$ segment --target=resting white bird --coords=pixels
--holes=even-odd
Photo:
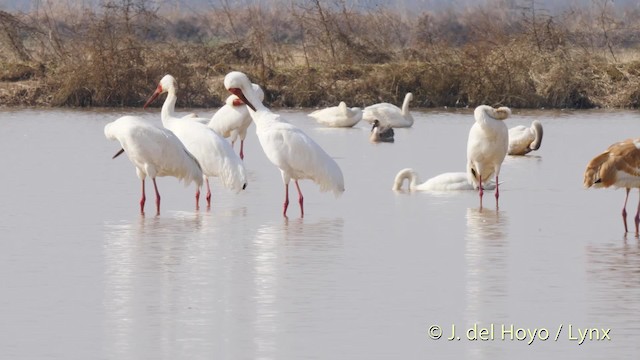
[[[252,120],[247,107],[236,95],[231,95],[225,100],[225,105],[216,112],[208,123],[208,126],[225,138],[230,138],[233,147],[238,137],[240,138],[240,148],[239,155],[241,159],[244,159],[244,141],[246,137],[248,128],[251,124]],[[264,93],[261,87],[256,84],[252,84],[252,88],[262,102],[264,98]]]
[[[622,211],[622,215],[625,231],[628,232],[626,207],[629,194],[631,188],[640,188],[640,138],[624,140],[614,144],[605,151],[591,160],[588,164],[584,174],[584,187],[604,188],[611,187],[618,188],[623,187],[627,190]],[[639,234],[640,214],[640,202],[634,220],[635,224],[636,234]]]
[[[341,101],[338,106],[335,106],[315,111],[307,115],[313,118],[319,123],[331,127],[352,127],[362,119],[362,110],[358,107],[353,107],[349,108],[344,101]]]
[[[235,71],[227,74],[224,80],[225,88],[240,98],[252,110],[251,115],[256,125],[256,132],[260,143],[268,159],[280,169],[285,188],[285,199],[282,213],[285,218],[289,202],[288,190],[290,179],[294,180],[298,191],[301,216],[304,217],[303,196],[297,180],[310,179],[320,186],[321,191],[333,191],[336,196],[340,195],[344,190],[344,180],[342,172],[337,163],[314,141],[300,129],[289,123],[283,122],[280,116],[263,105],[251,88],[251,82],[244,73]]]
[[[174,111],[177,98],[176,91],[177,86],[175,78],[170,75],[165,75],[161,80],[154,93],[145,104],[145,108],[162,93],[168,94],[162,107],[161,116],[163,125],[177,136],[188,150],[193,154],[201,165],[207,189],[206,199],[208,208],[210,207],[211,195],[208,177],[219,177],[225,187],[238,192],[246,187],[247,181],[244,165],[229,143],[197,118],[192,117],[186,118],[179,118],[175,116]],[[199,208],[200,186],[196,192],[196,208]]]
[[[401,190],[406,179],[408,182],[408,187],[410,191],[446,191],[469,190],[478,190],[470,180],[465,172],[449,172],[440,174],[429,179],[424,182],[421,182],[418,173],[411,168],[406,168],[399,171],[394,180],[392,190]],[[484,190],[491,190],[495,189],[495,185],[493,182],[489,182],[484,185]]]
[[[530,127],[520,125],[510,128],[508,132],[509,140],[508,155],[524,155],[532,151],[537,150],[540,148],[543,135],[543,130],[542,125],[538,120],[534,120]]]
[[[402,109],[392,104],[386,103],[379,103],[363,108],[363,120],[364,120],[372,124],[375,119],[379,120],[381,124],[390,126],[395,128],[410,127],[414,124],[414,120],[409,110],[409,103],[413,98],[413,94],[409,92],[405,96]]]
[[[479,189],[480,205],[482,208],[483,182],[488,180],[495,175],[495,179],[496,187],[495,191],[496,207],[498,203],[499,193],[499,175],[501,166],[503,161],[506,156],[508,148],[508,130],[503,120],[510,116],[511,110],[507,107],[501,107],[497,109],[486,105],[481,105],[476,108],[474,112],[475,122],[471,128],[469,134],[467,148],[467,172],[469,179]]]
[[[202,183],[202,172],[199,164],[195,158],[185,147],[182,143],[171,131],[157,126],[139,117],[131,116],[124,116],[108,124],[104,127],[104,133],[107,139],[119,141],[122,149],[115,154],[114,158],[125,152],[130,160],[136,167],[136,172],[142,183],[142,195],[140,201],[140,211],[143,215],[146,198],[145,191],[145,179],[148,175],[153,182],[156,198],[156,205],[157,215],[160,215],[160,196],[156,182],[156,177],[171,176],[176,177],[187,185],[194,181],[199,187]]]

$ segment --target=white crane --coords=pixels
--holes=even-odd
[[[295,126],[282,120],[278,114],[274,113],[263,104],[252,90],[250,81],[244,73],[235,71],[227,74],[224,80],[225,88],[238,97],[252,110],[251,115],[256,125],[256,132],[260,143],[267,158],[280,169],[285,188],[285,199],[282,213],[285,218],[289,202],[289,183],[293,178],[298,192],[301,217],[304,217],[303,196],[298,181],[302,179],[310,179],[320,186],[321,191],[333,191],[336,196],[344,192],[344,180],[342,172],[337,163],[312,139],[301,130]]]
[[[140,211],[143,215],[146,198],[145,191],[145,179],[148,175],[153,182],[156,198],[156,206],[157,214],[160,215],[160,196],[156,182],[156,177],[173,176],[189,185],[193,180],[200,187],[202,183],[202,171],[198,162],[177,137],[170,131],[155,125],[139,117],[131,116],[124,116],[104,126],[105,137],[110,140],[117,140],[123,148],[112,157],[114,158],[125,152],[130,160],[136,167],[136,172],[142,183],[142,195],[140,201]]]
[[[496,187],[495,191],[496,205],[498,204],[499,192],[499,175],[501,166],[503,161],[506,156],[508,148],[508,130],[503,120],[510,116],[511,110],[507,107],[494,108],[486,105],[480,105],[474,111],[475,122],[471,128],[469,134],[467,146],[467,173],[470,181],[479,189],[480,203],[480,207],[482,207],[483,186],[483,181],[489,181],[490,177],[495,175],[495,181]]]
[[[145,108],[161,94],[168,93],[162,108],[161,117],[163,125],[177,136],[188,150],[192,153],[201,165],[207,189],[206,200],[209,209],[211,201],[211,194],[208,177],[219,177],[225,187],[238,192],[246,187],[247,180],[244,165],[229,143],[223,138],[198,119],[193,117],[177,118],[174,113],[176,100],[177,83],[174,77],[166,74],[161,80],[155,91],[145,104]],[[200,186],[196,192],[196,208],[199,208]]]
[[[251,124],[252,120],[247,107],[237,96],[232,94],[226,99],[225,103],[212,117],[208,124],[209,127],[225,138],[230,138],[232,146],[233,147],[238,137],[240,138],[240,148],[239,155],[241,159],[244,159],[244,141],[246,137],[248,128]],[[264,93],[261,87],[256,84],[251,85],[261,102],[264,98]]]

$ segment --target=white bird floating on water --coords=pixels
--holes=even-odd
[[[534,120],[530,127],[520,125],[510,128],[508,132],[509,140],[508,155],[524,155],[532,151],[537,150],[540,148],[543,136],[543,130],[542,125],[539,120]]]
[[[424,182],[421,182],[418,173],[411,168],[406,168],[399,171],[394,180],[392,190],[401,191],[405,180],[408,180],[408,187],[410,191],[448,191],[477,190],[477,188],[469,179],[466,172],[449,172],[440,174],[429,179]],[[495,189],[495,185],[492,181],[484,185],[484,190],[491,190]]]
[[[626,207],[629,194],[631,188],[640,188],[640,138],[626,140],[613,144],[605,151],[591,160],[588,164],[584,176],[584,186],[587,188],[591,187],[598,188],[606,188],[611,187],[618,188],[622,187],[626,189],[626,195],[622,211],[622,215],[625,231],[628,232]],[[639,234],[640,214],[640,202],[634,218],[636,233]]]
[[[377,119],[383,125],[388,125],[395,128],[410,127],[414,124],[414,120],[409,110],[409,103],[413,98],[413,94],[409,92],[405,96],[402,109],[390,103],[380,103],[368,106],[363,109],[363,120],[372,123]]]
[[[358,107],[353,107],[349,108],[344,101],[341,101],[338,106],[329,107],[324,109],[317,110],[307,115],[317,120],[316,121],[321,124],[330,127],[352,127],[362,119],[363,115],[362,110]]]
[[[208,126],[225,138],[230,138],[232,146],[233,147],[238,137],[240,138],[240,148],[239,155],[241,159],[244,159],[244,141],[246,137],[248,128],[252,122],[251,116],[245,103],[235,95],[231,94],[225,101],[225,105],[216,112],[208,123]],[[264,92],[260,86],[256,84],[252,84],[253,90],[261,101],[264,99]]]
[[[380,142],[394,142],[394,131],[392,127],[388,126],[382,126],[378,120],[374,120],[369,139],[370,141],[375,143]]]
[[[175,116],[174,111],[177,98],[176,91],[176,79],[170,75],[165,75],[161,80],[154,93],[145,104],[145,108],[161,94],[167,92],[167,96],[161,110],[161,117],[163,125],[177,136],[188,150],[192,153],[201,165],[207,189],[206,199],[208,208],[210,207],[211,195],[208,177],[219,177],[225,187],[238,192],[246,187],[247,179],[242,161],[228,142],[214,131],[202,123],[200,119],[192,117],[186,118],[179,118]],[[196,192],[196,208],[199,208],[200,185]]]
[[[145,191],[145,177],[150,177],[153,182],[156,198],[156,205],[157,215],[160,215],[160,196],[156,182],[156,177],[173,176],[189,185],[193,180],[200,187],[202,183],[202,171],[199,164],[195,158],[185,147],[182,143],[171,131],[157,126],[139,117],[131,116],[124,116],[105,126],[104,132],[107,139],[119,141],[122,149],[115,154],[114,158],[125,152],[130,160],[136,167],[136,172],[142,183],[142,195],[140,201],[140,211],[143,215],[146,198]]]
[[[479,105],[474,112],[475,122],[471,128],[469,134],[467,146],[467,173],[470,181],[479,189],[480,203],[482,209],[483,186],[483,182],[488,180],[495,175],[495,180],[496,186],[495,190],[496,208],[498,204],[499,192],[499,176],[501,165],[507,153],[509,143],[508,136],[508,130],[503,120],[510,116],[511,110],[507,107],[501,107],[497,109],[486,105]]]
[[[303,197],[297,180],[310,179],[320,186],[321,191],[333,191],[336,196],[340,195],[344,190],[344,180],[342,172],[337,163],[314,141],[302,131],[293,125],[282,120],[280,116],[263,105],[251,88],[251,82],[244,73],[235,71],[227,74],[224,80],[225,88],[238,97],[252,110],[251,115],[256,125],[256,132],[260,143],[267,158],[280,169],[285,188],[285,199],[282,213],[285,218],[289,202],[289,183],[292,178],[295,182],[299,197],[299,203],[302,217],[304,216]]]

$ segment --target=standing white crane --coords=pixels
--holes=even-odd
[[[241,159],[244,159],[244,141],[246,137],[248,128],[252,122],[251,116],[247,107],[241,99],[232,94],[226,99],[225,103],[212,117],[208,124],[209,127],[225,138],[230,138],[232,146],[233,147],[238,137],[240,138],[240,148],[239,155]],[[252,88],[255,93],[262,102],[264,98],[264,93],[261,87],[256,84],[252,84]]]
[[[192,153],[201,165],[203,174],[207,189],[206,200],[209,209],[211,201],[211,194],[208,177],[219,177],[225,187],[238,192],[246,187],[247,179],[242,161],[227,141],[199,120],[193,117],[185,118],[177,118],[174,113],[177,98],[176,91],[177,84],[174,77],[166,74],[161,80],[155,91],[145,104],[144,109],[161,94],[167,92],[167,96],[161,110],[161,117],[163,125],[177,136],[188,150]],[[196,208],[199,208],[200,186],[196,192]]]
[[[145,190],[145,179],[148,175],[153,182],[156,198],[156,205],[157,215],[160,215],[160,196],[156,182],[156,177],[173,176],[189,185],[193,180],[200,187],[202,183],[202,171],[198,162],[182,143],[171,131],[157,126],[138,117],[132,116],[124,116],[104,126],[104,132],[107,139],[119,141],[122,149],[115,154],[114,158],[125,152],[130,160],[136,167],[136,172],[142,183],[142,195],[140,201],[140,211],[144,216],[144,207],[146,199]]]
[[[298,192],[301,217],[304,217],[303,196],[299,186],[298,179],[310,179],[319,185],[321,191],[333,191],[336,196],[344,192],[344,180],[342,172],[337,163],[314,141],[301,130],[293,125],[285,122],[275,113],[262,104],[251,87],[251,82],[244,73],[235,71],[227,74],[224,80],[225,88],[238,97],[252,110],[251,115],[256,125],[256,132],[260,143],[267,158],[280,169],[285,188],[285,199],[282,213],[285,218],[289,202],[289,182],[293,178]]]
[[[363,109],[363,115],[362,119],[372,124],[376,119],[379,120],[382,125],[388,125],[395,128],[410,127],[414,124],[414,120],[409,109],[409,103],[413,98],[413,94],[409,92],[405,96],[402,107],[401,109],[395,105],[388,103],[380,103],[368,106]]]
[[[480,207],[482,207],[483,186],[483,181],[488,181],[490,177],[495,175],[495,182],[496,186],[495,191],[496,207],[498,203],[499,193],[499,176],[501,165],[507,153],[509,143],[508,136],[508,130],[503,120],[510,116],[511,110],[507,107],[494,108],[486,105],[480,105],[474,111],[475,123],[470,129],[467,146],[467,173],[470,181],[479,189],[480,203]]]

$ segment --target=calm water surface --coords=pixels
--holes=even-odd
[[[139,182],[127,157],[111,160],[119,145],[104,138],[103,126],[123,114],[136,113],[158,122],[158,111],[4,110],[0,112],[0,234],[0,359],[575,359],[631,359],[640,356],[640,241],[632,235],[624,237],[620,214],[624,190],[583,190],[581,176],[588,161],[615,141],[639,136],[640,115],[632,111],[515,111],[506,125],[528,124],[538,118],[546,132],[541,149],[525,157],[508,157],[503,166],[499,211],[489,192],[481,212],[476,192],[434,193],[393,192],[390,187],[397,171],[412,166],[424,179],[443,172],[465,170],[467,133],[473,122],[471,111],[414,111],[415,127],[396,130],[396,144],[370,144],[365,123],[350,129],[323,129],[300,111],[283,111],[282,115],[305,130],[335,158],[345,174],[346,192],[339,198],[319,192],[313,183],[302,181],[307,214],[301,220],[296,201],[290,207],[288,220],[280,216],[284,192],[279,171],[266,160],[251,126],[244,151],[250,186],[240,194],[229,193],[213,178],[213,209],[195,211],[193,187],[186,188],[172,178],[159,178],[163,214],[143,217],[138,214]],[[442,339],[431,340],[428,329],[435,324],[442,328]],[[578,329],[597,329],[580,345]],[[628,211],[633,215],[639,194],[634,190]],[[595,341],[605,333],[600,329],[608,329],[611,340]],[[494,326],[493,340],[480,331]],[[513,327],[513,338],[501,330]],[[455,340],[447,341],[455,324]],[[527,333],[538,331],[533,343]],[[146,204],[149,213],[153,208],[153,199]]]

